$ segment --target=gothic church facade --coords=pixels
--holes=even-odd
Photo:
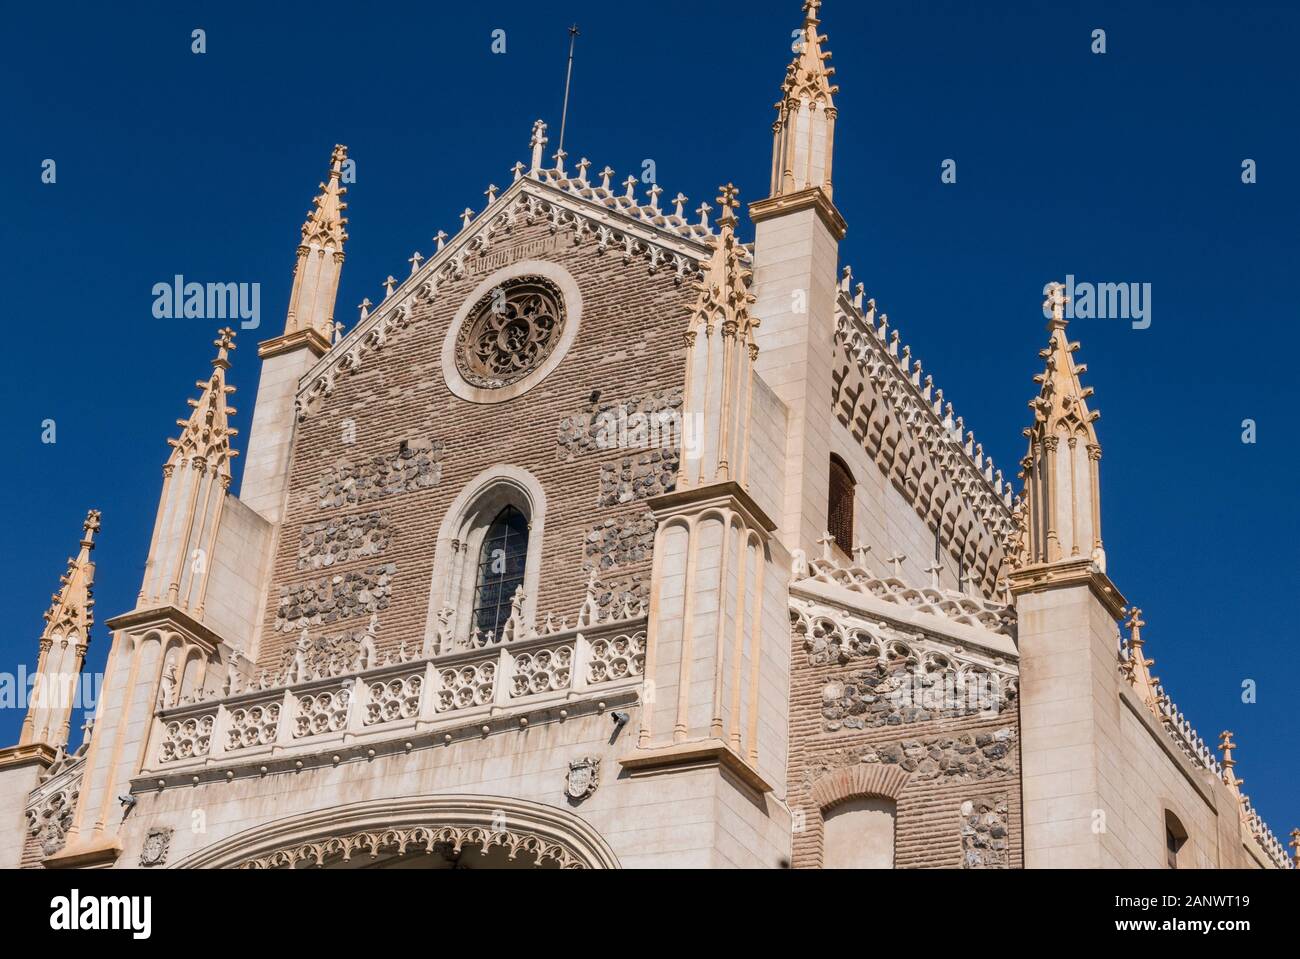
[[[213,363],[171,445],[137,605],[107,621],[111,647],[96,717],[73,747],[71,703],[53,693],[80,673],[93,622],[95,511],[56,594],[37,651],[37,691],[16,745],[0,751],[0,866],[50,868],[1166,867],[1295,867],[1239,787],[1230,733],[1212,751],[1151,675],[1140,618],[1108,575],[1101,528],[1101,448],[1057,284],[1048,287],[1048,331],[1018,487],[998,469],[837,254],[847,227],[834,202],[832,163],[837,112],[817,0],[809,0],[776,112],[769,193],[747,207],[755,239],[743,243],[735,188],[696,208],[547,148],[546,125],[534,125],[529,161],[408,272],[344,334],[334,312],[347,235],[341,145],[304,226],[283,334],[264,342],[241,489],[232,493],[231,329],[218,332]]]

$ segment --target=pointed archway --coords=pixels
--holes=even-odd
[[[589,824],[566,810],[540,803],[498,796],[435,795],[367,801],[288,817],[242,831],[178,861],[173,868],[365,868],[460,867],[481,868],[619,868],[614,851]]]

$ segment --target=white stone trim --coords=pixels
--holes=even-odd
[[[536,607],[541,571],[547,500],[541,484],[533,474],[518,467],[500,465],[487,468],[465,485],[447,510],[438,533],[424,638],[424,649],[429,649],[436,638],[439,610],[449,601],[456,610],[456,624],[458,631],[470,612],[454,606],[462,591],[461,586],[467,564],[457,561],[469,546],[465,537],[480,512],[493,512],[511,501],[516,502],[529,519],[529,541],[525,567],[523,619],[529,627],[536,622]],[[452,541],[460,541],[459,552],[453,550]]]
[[[619,868],[618,858],[604,838],[586,822],[566,810],[537,802],[506,797],[450,794],[372,800],[301,814],[250,828],[220,841],[175,863],[171,868],[226,868],[270,859],[302,845],[363,832],[383,833],[417,827],[432,830],[452,830],[475,844],[501,832],[499,823],[504,815],[512,845],[524,845],[530,852],[536,849],[530,840],[560,847],[565,855],[565,864],[590,868]],[[412,854],[423,854],[423,849],[412,849]]]
[[[542,382],[562,361],[576,338],[583,312],[582,296],[574,277],[559,264],[541,260],[522,260],[496,270],[479,283],[461,305],[451,323],[442,345],[441,362],[444,379],[453,394],[468,401],[485,404],[501,403],[521,396]],[[551,281],[559,288],[563,300],[564,322],[559,341],[542,365],[514,383],[495,389],[477,387],[465,381],[456,365],[456,345],[460,330],[474,308],[490,291],[509,281],[524,276],[539,276]]]

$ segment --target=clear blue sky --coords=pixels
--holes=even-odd
[[[1233,728],[1245,787],[1279,836],[1300,822],[1296,705],[1297,457],[1292,424],[1298,235],[1295,41],[1300,14],[1290,3],[1001,3],[828,0],[821,15],[839,73],[835,198],[850,227],[841,252],[988,450],[1013,476],[1045,335],[1040,307],[1042,284],[1058,277],[1152,283],[1152,326],[1080,318],[1071,325],[1101,413],[1104,532],[1112,577],[1145,610],[1155,670],[1207,740]],[[0,671],[34,661],[43,612],[90,505],[103,509],[92,669],[102,668],[110,640],[102,622],[134,605],[170,437],[212,355],[213,321],[154,319],[150,288],[173,277],[262,284],[263,328],[241,334],[231,374],[244,446],[257,380],[256,341],[280,331],[300,226],[336,141],[358,161],[338,315],[352,323],[356,304],[447,230],[526,154],[530,123],[540,115],[558,126],[569,22],[581,25],[566,148],[627,175],[652,158],[666,197],[683,190],[694,206],[732,179],[749,201],[766,191],[773,111],[800,2],[303,4],[18,4],[7,10],[0,52],[6,118],[0,246],[8,345],[2,354],[5,535]],[[0,741],[15,741],[22,713],[1,710]],[[1241,184],[1242,159],[1258,161],[1258,184]],[[943,159],[957,160],[957,184],[939,183]],[[1090,32],[1107,30],[1107,54],[1090,53]],[[193,28],[207,30],[207,54],[190,53]],[[41,444],[41,421],[57,420],[57,444]],[[40,183],[43,159],[57,160],[57,183]],[[1244,418],[1258,422],[1258,443],[1241,443]],[[506,31],[506,54],[491,53],[492,30]],[[1258,702],[1241,702],[1245,679],[1258,682]]]

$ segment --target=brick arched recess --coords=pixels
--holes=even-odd
[[[868,797],[886,798],[897,802],[910,778],[909,772],[896,765],[870,764],[838,769],[823,775],[813,783],[809,791],[809,805],[803,833],[795,837],[792,865],[796,868],[821,868],[824,851],[824,816],[834,807],[850,799]]]

